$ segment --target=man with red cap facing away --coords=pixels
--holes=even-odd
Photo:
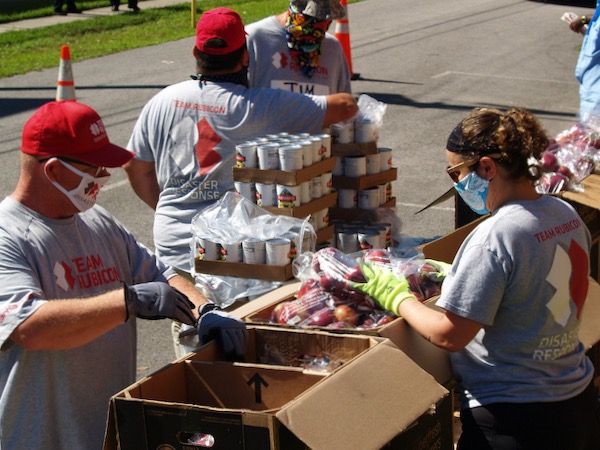
[[[129,151],[110,143],[101,118],[88,106],[75,102],[50,102],[37,109],[23,128],[20,178],[14,191],[0,203],[0,406],[0,449],[19,450],[37,447],[48,449],[98,449],[102,446],[110,397],[136,380],[136,317],[149,320],[169,318],[197,326],[200,334],[215,337],[227,352],[242,353],[247,332],[243,323],[215,310],[194,286],[161,262],[104,209],[95,204],[97,195],[110,176],[107,168],[120,167],[134,156]]]
[[[247,75],[249,58],[244,27],[238,13],[226,8],[218,8],[204,12],[198,23],[194,50],[197,70],[194,80],[184,81],[165,88],[146,104],[135,126],[127,148],[136,153],[136,157],[124,166],[135,193],[155,211],[153,232],[155,248],[159,258],[188,276],[193,272],[192,235],[191,223],[194,216],[217,201],[225,192],[234,190],[232,168],[235,164],[236,145],[272,133],[286,132],[293,133],[306,132],[315,134],[331,124],[353,118],[358,111],[357,103],[350,93],[340,93],[324,96],[310,96],[278,89],[262,88],[249,88]]]

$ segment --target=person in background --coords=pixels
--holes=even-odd
[[[336,38],[327,32],[332,21],[343,18],[345,14],[345,10],[338,0],[291,0],[287,11],[275,16],[271,16],[246,26],[249,57],[249,82],[251,87],[267,87],[283,89],[306,94],[325,95],[338,92],[351,93],[351,76],[346,58],[340,43]]]
[[[78,9],[74,1],[75,0],[54,0],[54,15],[66,15],[69,13],[77,14],[81,14],[82,10]],[[66,2],[66,10],[63,10],[63,6]]]
[[[249,62],[244,26],[237,12],[226,8],[217,8],[204,12],[198,23],[193,53],[196,59],[197,73],[192,80],[180,82],[164,89],[152,98],[143,108],[127,147],[137,155],[124,166],[132,186],[137,195],[155,211],[153,232],[156,252],[159,258],[190,278],[193,265],[191,220],[204,208],[215,203],[225,192],[234,190],[232,168],[235,164],[236,144],[273,133],[284,132],[296,133],[301,132],[316,133],[333,123],[349,119],[359,111],[354,97],[347,93],[338,93],[325,96],[310,96],[278,89],[248,88],[247,70]],[[178,335],[177,323],[173,332]]]
[[[128,0],[128,8],[132,10],[132,12],[138,12],[141,10],[140,9],[137,4],[137,0]],[[121,0],[111,0],[111,11],[115,12],[119,11],[120,1]]]
[[[118,167],[133,157],[130,151],[110,143],[102,120],[94,110],[81,102],[48,102],[33,114],[23,128],[21,154],[21,173],[15,190],[0,203],[0,419],[0,449],[12,450],[40,447],[51,450],[102,448],[110,397],[134,382],[136,375],[136,319],[174,319],[196,327],[202,342],[215,337],[225,351],[236,356],[244,353],[247,333],[244,324],[215,309],[194,286],[161,262],[104,209],[96,204],[96,197],[110,176],[107,168]]]
[[[534,183],[542,174],[538,159],[548,143],[548,138],[540,123],[529,111],[516,108],[503,112],[496,109],[482,108],[471,111],[451,133],[446,146],[447,171],[461,197],[478,214],[492,214],[472,231],[462,244],[443,283],[437,310],[428,307],[409,293],[407,281],[385,270],[367,267],[368,282],[357,287],[371,295],[386,309],[399,315],[428,341],[451,352],[451,363],[461,397],[462,433],[458,442],[458,450],[516,449],[600,450],[600,423],[598,395],[593,383],[594,367],[578,337],[582,310],[587,294],[589,270],[590,233],[573,207],[557,197],[537,194]]]
[[[587,122],[591,116],[600,117],[600,24],[598,20],[600,9],[597,2],[596,9],[593,16],[585,15],[580,16],[578,20],[574,20],[570,25],[571,30],[578,33],[584,33],[584,37],[576,66],[575,73],[576,77],[580,84],[580,104],[579,117],[582,122]],[[587,31],[584,30],[587,24]]]

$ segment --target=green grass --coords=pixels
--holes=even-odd
[[[0,34],[0,78],[8,77],[46,68],[58,66],[60,61],[60,46],[69,45],[73,62],[193,36],[194,32],[191,21],[190,1],[178,5],[157,9],[144,9],[143,1],[139,1],[142,12],[135,14],[117,14],[31,30],[8,31]],[[197,18],[203,11],[220,6],[226,6],[238,12],[246,24],[267,16],[281,12],[287,8],[288,0],[197,0]],[[0,15],[0,23],[52,14],[52,0],[16,0],[3,3]],[[77,7],[83,9],[109,6],[109,0],[76,0]]]

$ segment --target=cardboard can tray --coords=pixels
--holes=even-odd
[[[262,207],[262,208],[275,215],[281,215],[299,218],[304,218],[311,214],[326,208],[328,208],[336,205],[338,196],[338,192],[334,192],[317,199],[315,199],[310,202],[297,207],[292,208]]]
[[[334,234],[334,225],[330,225],[326,227],[316,231],[317,237],[316,243],[321,243],[333,238]]]
[[[351,189],[362,190],[380,185],[397,179],[397,168],[392,168],[386,171],[371,175],[367,175],[359,177],[351,177],[336,175],[332,176],[332,184],[335,189]]]
[[[232,171],[234,181],[249,182],[260,182],[265,183],[280,184],[288,186],[296,186],[302,183],[310,180],[315,177],[331,171],[335,168],[336,160],[335,156],[320,161],[302,169],[295,171],[271,170],[264,170],[253,168],[243,168],[233,167]]]
[[[228,276],[251,279],[256,279],[268,281],[287,281],[294,278],[292,268],[292,264],[282,265],[252,264],[240,262],[236,262],[216,261],[212,260],[206,261],[195,259],[195,268],[196,272],[201,273],[224,276]]]
[[[377,219],[377,209],[370,210],[366,209],[332,207],[329,211],[330,220],[362,220],[371,221]],[[378,207],[380,208],[394,208],[396,205],[396,197],[392,197],[389,201]]]
[[[360,156],[376,154],[378,151],[377,141],[372,141],[365,143],[359,143],[337,144],[332,144],[332,156]]]

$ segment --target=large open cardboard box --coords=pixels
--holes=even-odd
[[[388,324],[370,329],[331,329],[315,327],[310,328],[337,333],[347,333],[388,338],[422,368],[433,376],[437,382],[447,387],[452,387],[453,378],[450,366],[449,353],[435,346],[421,337],[402,319],[396,319]],[[257,326],[271,326],[284,329],[294,329],[290,326],[268,323],[271,313],[276,305],[284,301],[293,300],[298,291],[301,282],[296,282],[284,286],[242,306],[231,312],[231,314],[243,320],[250,325]]]
[[[213,449],[291,450],[300,449],[326,450],[371,449],[452,449],[451,398],[448,391],[388,340],[375,337],[261,327],[251,327],[245,363],[227,362],[216,345],[211,343],[134,384],[111,398],[108,426],[104,449],[182,449],[203,448],[186,443],[188,438],[197,433],[210,434],[214,439]],[[341,364],[329,372],[304,369],[296,363],[303,355],[327,355],[331,360]],[[273,355],[264,349],[276,349]],[[271,355],[265,361],[263,354]]]
[[[374,335],[388,338],[424,370],[433,375],[437,382],[447,387],[452,387],[454,382],[450,363],[449,353],[437,347],[421,337],[401,317],[383,326],[367,330],[343,329],[341,332]],[[300,283],[294,282],[265,295],[234,310],[232,314],[251,324],[265,324],[268,320],[273,309],[280,302],[293,299],[298,290]],[[600,328],[597,324],[600,319],[600,285],[590,277],[589,289],[583,312],[580,333],[580,338],[588,350],[592,349],[600,340]],[[480,222],[487,218],[483,217],[456,230],[448,235],[424,245],[421,249],[425,257],[447,262],[451,262],[465,238]],[[433,309],[436,297],[426,303]],[[271,324],[273,326],[285,327],[285,325]]]

